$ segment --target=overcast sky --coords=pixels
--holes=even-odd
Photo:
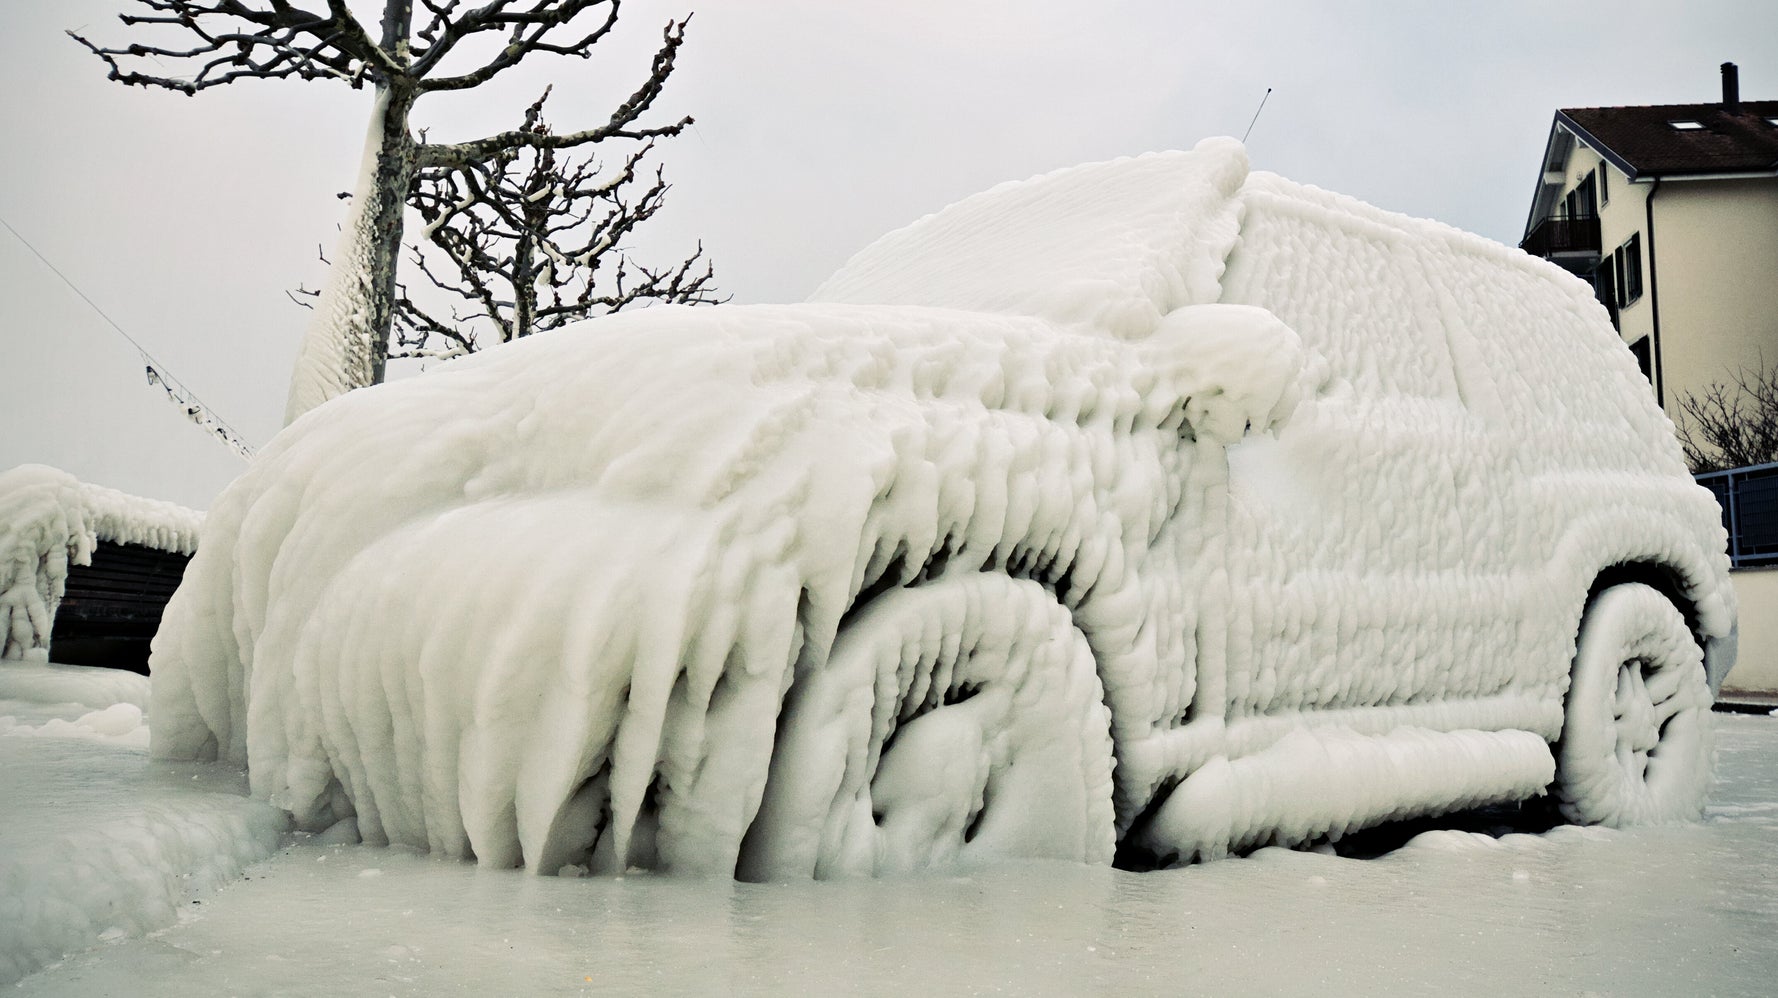
[[[797,301],[875,236],[991,184],[1085,161],[1193,145],[1206,135],[1242,135],[1268,87],[1273,91],[1247,143],[1253,166],[1513,243],[1521,233],[1554,108],[1716,100],[1721,61],[1738,62],[1744,97],[1778,98],[1778,2],[1593,3],[1108,0],[629,0],[620,29],[590,62],[542,58],[490,93],[429,95],[414,115],[436,140],[458,140],[511,126],[545,83],[555,83],[551,118],[564,128],[599,123],[639,78],[669,16],[696,11],[660,116],[696,115],[696,127],[665,148],[671,203],[649,230],[637,255],[663,261],[703,240],[722,286],[737,302]],[[369,94],[322,82],[252,81],[190,97],[106,83],[101,65],[62,34],[69,27],[117,43],[130,37],[114,19],[124,0],[0,0],[0,214],[115,321],[255,446],[279,430],[290,366],[307,317],[283,290],[320,281],[317,246],[332,243],[360,158]],[[136,351],[11,235],[0,228],[0,470],[25,461],[53,464],[99,484],[202,507],[244,466],[147,384]]]

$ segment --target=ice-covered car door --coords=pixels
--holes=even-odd
[[[1511,617],[1502,532],[1513,530],[1511,467],[1499,460],[1505,444],[1488,412],[1496,405],[1493,382],[1465,356],[1473,352],[1440,285],[1448,260],[1432,250],[1445,227],[1395,216],[1342,197],[1256,173],[1242,190],[1243,226],[1224,278],[1223,300],[1265,307],[1289,324],[1325,365],[1325,377],[1276,436],[1253,436],[1230,449],[1229,556],[1233,597],[1228,618],[1228,716],[1232,718],[1383,706],[1398,707],[1393,723],[1439,728],[1499,726],[1483,703],[1509,685],[1517,635]]]

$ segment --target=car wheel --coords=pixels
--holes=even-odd
[[[1035,582],[989,573],[964,572],[881,594],[852,613],[823,664],[798,677],[787,694],[762,804],[744,843],[738,873],[748,880],[880,874],[988,858],[1037,857],[1109,863],[1115,846],[1109,718],[1088,642],[1050,591]]]
[[[1710,776],[1709,715],[1711,699],[1700,649],[1679,610],[1657,590],[1642,584],[1621,584],[1603,590],[1590,601],[1582,617],[1557,758],[1555,793],[1562,814],[1576,823],[1621,826],[1696,819],[1701,814]]]

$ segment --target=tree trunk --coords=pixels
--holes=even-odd
[[[351,207],[330,265],[330,272],[298,356],[286,411],[286,424],[333,397],[383,380],[395,293],[395,283],[407,193],[415,170],[416,146],[406,124],[417,92],[410,83],[379,86],[367,136],[363,163]]]
[[[527,199],[520,207],[525,224],[520,226],[514,253],[513,271],[514,309],[510,340],[527,336],[532,333],[538,295],[537,288],[539,265],[535,257],[536,234],[546,222],[536,201]],[[536,193],[528,190],[527,195]]]

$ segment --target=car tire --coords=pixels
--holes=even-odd
[[[1037,583],[994,573],[966,572],[883,593],[850,614],[824,664],[798,677],[786,697],[766,789],[743,847],[738,872],[746,880],[884,874],[996,858],[1047,858],[1109,864],[1115,844],[1109,716],[1088,642],[1051,592]]]
[[[1712,701],[1700,649],[1680,611],[1660,592],[1643,584],[1621,584],[1604,589],[1590,600],[1582,616],[1568,694],[1564,704],[1564,729],[1556,748],[1557,772],[1553,792],[1562,815],[1574,823],[1615,827],[1692,820],[1700,816],[1709,784],[1711,759],[1709,715]]]

